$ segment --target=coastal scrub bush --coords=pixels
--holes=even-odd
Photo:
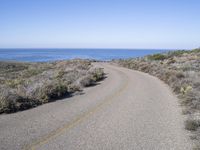
[[[100,80],[104,77],[104,73],[102,68],[95,68],[91,71],[92,77],[92,78],[95,82]]]
[[[94,83],[94,82],[91,75],[87,75],[87,76],[82,77],[79,82],[82,87],[86,87],[90,85],[93,85]]]
[[[168,52],[168,56],[171,58],[176,57],[174,56],[178,57],[184,54],[189,52],[190,51],[182,50],[179,50],[175,51],[170,51]]]
[[[20,107],[20,99],[22,99],[18,94],[17,96],[16,92],[10,89],[11,90],[7,90],[10,88],[6,89],[1,89],[0,96],[0,113],[6,112],[6,113],[10,112],[14,112],[18,110]]]
[[[196,128],[199,128],[200,126],[200,120],[189,119],[185,121],[185,128],[188,130],[194,131],[198,129]]]
[[[79,80],[79,82],[82,87],[86,87],[92,85],[93,85],[98,81],[104,78],[104,73],[102,68],[95,68],[91,70],[89,74],[83,77]]]
[[[93,85],[98,81],[104,78],[104,74],[103,69],[99,68],[94,68],[89,60],[76,59],[76,60],[63,61],[40,63],[30,63],[0,62],[0,66],[3,66],[0,69],[0,83],[1,81],[0,90],[0,113],[9,113],[34,107],[49,102],[65,97],[69,96],[76,92],[80,91],[82,87]]]
[[[67,83],[66,85],[62,83],[58,82],[51,82],[53,83],[49,83],[45,85],[44,86],[41,90],[40,88],[38,99],[41,100],[42,100],[43,103],[48,102],[52,100],[54,100],[58,98],[60,98],[64,96],[66,96],[70,93],[68,91],[68,87]]]
[[[149,55],[148,58],[150,60],[163,60],[167,58],[166,55],[162,54],[155,54],[153,55]]]

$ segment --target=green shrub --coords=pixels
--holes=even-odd
[[[38,98],[39,99],[44,100],[41,102],[48,102],[52,100],[54,100],[60,98],[69,94],[68,90],[68,86],[58,82],[56,83],[50,83],[46,85],[40,90],[40,94]]]
[[[95,68],[92,73],[93,77],[91,78],[95,81],[98,81],[102,79],[104,77],[104,73],[102,68]]]
[[[11,80],[10,78],[9,80],[5,80],[5,84],[12,88],[18,88],[16,87],[24,82],[24,80],[22,79],[13,79]]]
[[[156,54],[148,56],[148,59],[151,60],[163,60],[167,58],[166,55],[162,54]]]
[[[193,50],[190,52],[199,53],[200,53],[200,48],[198,48]]]
[[[177,51],[172,51],[168,52],[168,55],[169,57],[180,56],[186,53],[188,53],[188,51],[184,50],[175,50]]]

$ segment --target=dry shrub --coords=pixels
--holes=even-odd
[[[194,131],[198,129],[200,125],[200,120],[189,119],[185,121],[185,128],[188,130]]]
[[[70,96],[72,93],[80,91],[82,87],[93,85],[99,80],[103,79],[104,75],[103,69],[99,68],[93,68],[89,60],[82,60],[78,59],[76,60],[64,61],[41,63],[18,63],[0,62],[0,66],[3,66],[0,70],[0,79],[1,83],[0,92],[0,113],[4,113],[15,112],[20,110],[24,110],[41,104],[56,100],[63,97]]]

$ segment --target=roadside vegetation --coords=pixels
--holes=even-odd
[[[38,106],[39,105],[72,95],[72,93],[81,91],[82,88],[87,86],[94,85],[98,81],[104,78],[104,74],[103,69],[99,68],[94,68],[89,60],[82,60],[76,59],[78,60],[60,61],[55,62],[35,63],[9,62],[0,62],[0,113],[10,113]]]
[[[177,95],[183,108],[183,114],[187,115],[187,119],[185,122],[185,128],[192,132],[191,138],[198,144],[196,149],[200,149],[200,92],[200,49],[193,49],[195,50],[185,51],[187,50],[172,51],[164,53],[151,55],[140,58],[114,60],[117,64],[122,65],[121,66],[151,74],[152,75],[157,77],[167,83]]]

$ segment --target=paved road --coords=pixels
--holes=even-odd
[[[171,92],[168,87],[159,80],[153,77],[143,73],[103,63],[95,65],[104,67],[108,77],[98,85],[84,90],[84,94],[75,96],[71,98],[66,99],[46,104],[33,109],[13,114],[5,115],[0,115],[0,150],[34,149],[43,150],[188,150],[192,149],[187,138],[186,132],[183,128],[183,117],[179,106],[175,97]]]

